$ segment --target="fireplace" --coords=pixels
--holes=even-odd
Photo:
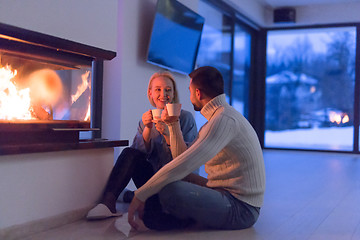
[[[45,145],[77,144],[83,141],[95,140],[101,137],[101,128],[102,67],[104,60],[110,60],[115,57],[117,53],[52,36],[0,23],[0,154],[4,153],[4,149],[21,149],[28,148],[31,153],[34,146]],[[81,139],[82,132],[86,139]]]

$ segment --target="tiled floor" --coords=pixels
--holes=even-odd
[[[149,230],[140,232],[130,231],[126,216],[100,221],[80,221],[55,229],[28,237],[27,240],[39,240],[43,239],[60,240],[70,240],[115,239],[119,240],[124,239],[145,240],[154,239],[158,240],[165,239],[196,239],[200,240],[229,239],[262,239],[266,240],[299,239],[353,240],[360,239],[360,156],[351,154],[342,154],[268,150],[264,152],[267,176],[267,186],[264,203],[259,220],[252,228],[238,231],[216,231],[200,229],[189,229],[185,231],[174,231],[158,232]],[[127,209],[125,205],[118,205],[119,210]]]

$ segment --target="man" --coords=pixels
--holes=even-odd
[[[206,66],[197,69],[190,74],[190,98],[195,110],[200,112],[209,121],[200,129],[198,137],[192,145],[187,149],[179,130],[179,123],[177,117],[169,117],[166,110],[163,111],[162,119],[168,126],[170,134],[170,147],[174,159],[153,176],[149,181],[135,192],[135,196],[129,207],[128,220],[132,227],[139,228],[134,216],[137,212],[146,226],[152,229],[162,230],[183,228],[192,223],[215,229],[241,229],[250,227],[257,221],[263,201],[265,186],[265,171],[262,150],[255,131],[244,117],[226,102],[224,91],[224,83],[221,73],[215,68]],[[207,179],[190,173],[204,164],[208,175]]]

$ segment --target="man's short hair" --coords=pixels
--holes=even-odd
[[[219,95],[224,93],[224,81],[222,75],[216,68],[209,66],[204,66],[199,68],[198,68],[189,74],[189,76],[192,80],[192,84],[203,92],[209,97],[213,98]]]

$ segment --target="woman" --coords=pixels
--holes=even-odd
[[[148,110],[143,114],[138,126],[138,130],[134,139],[132,146],[124,149],[118,158],[116,163],[111,173],[100,202],[97,206],[90,210],[87,216],[88,219],[102,219],[122,215],[116,213],[116,200],[132,178],[137,188],[141,187],[149,179],[163,166],[172,160],[170,148],[169,130],[165,123],[153,120],[152,111]],[[150,104],[156,108],[160,109],[164,109],[167,103],[179,103],[176,85],[174,78],[170,72],[159,72],[152,75],[150,79],[147,94]],[[182,110],[179,119],[184,140],[188,145],[197,137],[197,129],[195,121],[192,114],[186,110]]]

